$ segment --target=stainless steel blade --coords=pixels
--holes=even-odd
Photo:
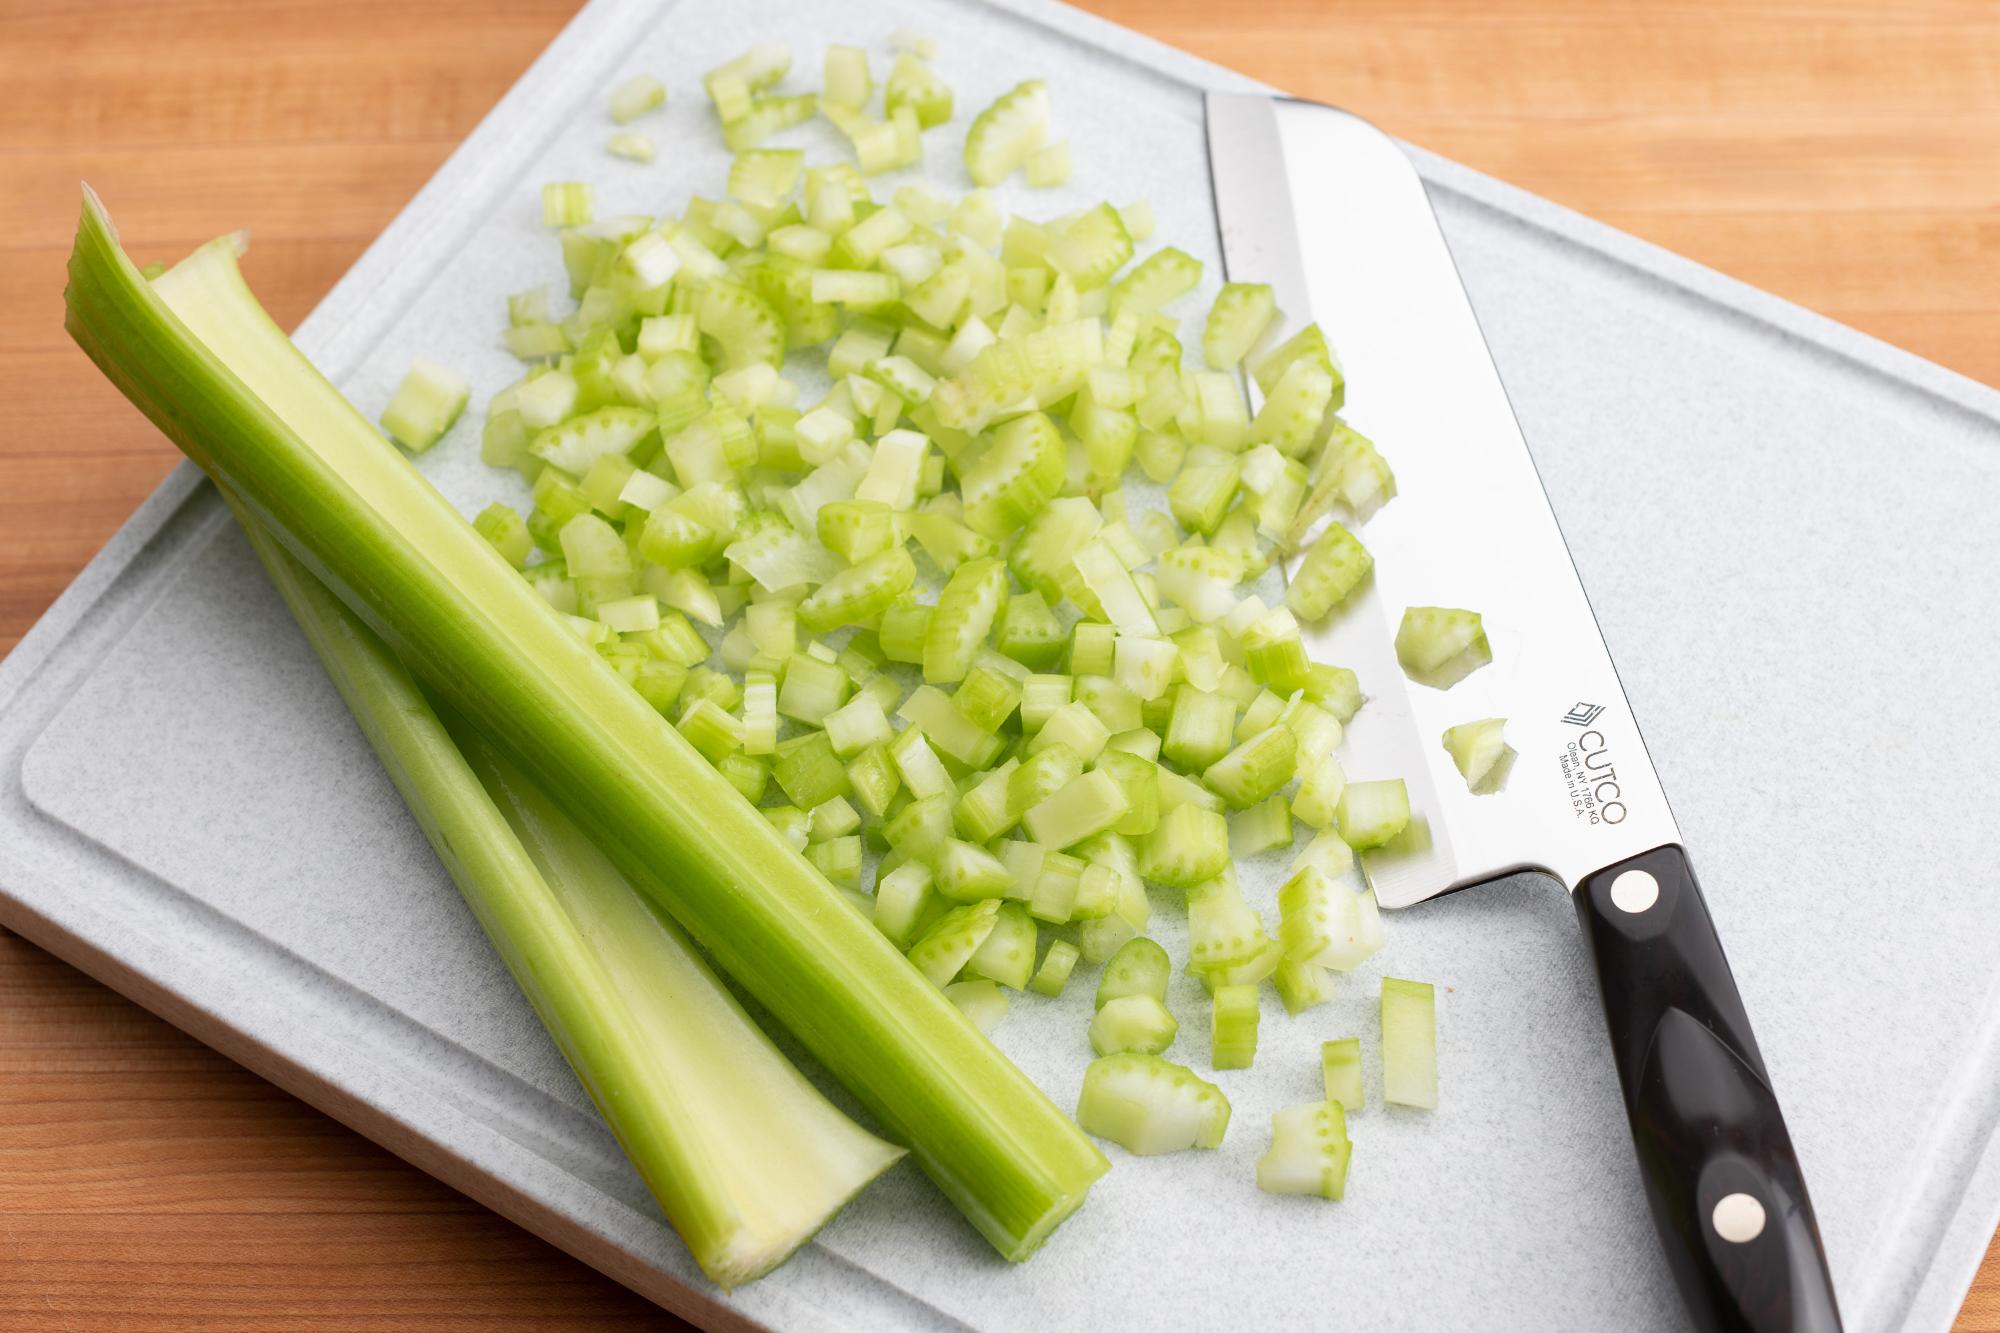
[[[1209,93],[1206,124],[1223,251],[1230,279],[1272,283],[1288,328],[1317,320],[1341,359],[1347,383],[1344,419],[1378,444],[1396,474],[1397,495],[1357,531],[1377,562],[1370,583],[1307,638],[1313,657],[1355,669],[1368,700],[1346,732],[1341,756],[1349,781],[1403,777],[1418,823],[1397,845],[1364,858],[1364,870],[1383,907],[1398,907],[1520,870],[1546,870],[1572,889],[1582,876],[1680,836],[1423,185],[1409,159],[1392,138],[1353,115],[1323,105],[1264,96]],[[1417,604],[1481,611],[1494,659],[1447,691],[1415,684],[1394,660],[1393,635],[1404,610]],[[1441,744],[1446,727],[1501,716],[1518,757],[1500,793],[1473,796]]]

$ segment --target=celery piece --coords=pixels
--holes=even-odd
[[[834,574],[805,598],[798,609],[800,623],[813,633],[822,633],[843,625],[866,622],[882,614],[916,582],[916,568],[908,552],[899,546],[872,555]]]
[[[1058,710],[1071,702],[1073,679],[1067,675],[1032,674],[1023,683],[1023,694],[1019,710],[1024,734],[1033,737]]]
[[[844,798],[834,797],[809,811],[809,843],[818,843],[852,835],[860,826],[859,814]]]
[[[1112,775],[1101,770],[1095,770],[1079,776],[1025,812],[1023,822],[1034,841],[1055,848],[1065,848],[1116,825],[1130,809],[1124,790]]]
[[[1104,286],[1132,255],[1133,243],[1117,210],[1108,204],[1100,204],[1073,219],[1061,228],[1050,247],[1049,262],[1061,275],[1069,278],[1078,292],[1088,292]]]
[[[1160,945],[1149,938],[1141,936],[1129,940],[1119,947],[1106,964],[1095,994],[1095,1006],[1100,1009],[1117,999],[1133,996],[1144,996],[1163,1002],[1167,991],[1171,969],[1169,957]]]
[[[1354,852],[1333,828],[1328,828],[1315,836],[1290,864],[1289,872],[1294,875],[1310,865],[1329,878],[1338,878],[1354,868]]]
[[[1335,814],[1341,838],[1353,849],[1359,851],[1383,845],[1401,833],[1410,820],[1410,808],[1405,783],[1400,779],[1345,784]]]
[[[990,448],[962,474],[960,486],[967,526],[995,540],[1017,529],[1046,505],[1062,485],[1064,448],[1060,433],[1047,415],[1032,413],[1007,422],[995,430]]]
[[[1383,1097],[1387,1103],[1435,1110],[1438,1096],[1435,1003],[1433,985],[1384,976],[1381,982],[1380,1014],[1383,1046]]]
[[[781,715],[812,726],[820,726],[829,715],[845,704],[850,684],[845,673],[838,665],[802,655],[793,659],[787,668],[777,694],[777,710]]]
[[[1221,288],[1210,311],[1203,335],[1203,357],[1210,367],[1218,371],[1234,369],[1265,335],[1277,313],[1273,291],[1267,284],[1228,282]]]
[[[1247,1068],[1253,1063],[1256,1049],[1260,1011],[1258,989],[1254,984],[1234,984],[1218,986],[1213,993],[1211,1066],[1217,1070]]]
[[[1063,940],[1055,940],[1050,945],[1032,979],[1029,988],[1040,994],[1053,998],[1059,996],[1065,988],[1080,955],[1075,945]]]
[[[994,929],[1002,905],[997,899],[988,899],[952,909],[939,918],[909,951],[908,958],[933,985],[942,987],[955,978]]]
[[[1075,750],[1063,743],[1055,743],[1035,750],[1025,756],[1008,778],[1008,812],[1017,820],[1078,777],[1082,770],[1082,762]]]
[[[1029,518],[1008,558],[1014,573],[1026,586],[1039,592],[1050,604],[1059,601],[1063,595],[1062,579],[1079,549],[1099,531],[1103,521],[1094,504],[1081,496],[1068,496],[1051,499]]]
[[[888,754],[911,794],[919,800],[947,795],[953,790],[950,776],[930,746],[920,726],[912,725],[900,732],[890,744]]]
[[[1341,1104],[1320,1102],[1286,1108],[1273,1114],[1272,1146],[1257,1164],[1256,1176],[1259,1189],[1268,1193],[1316,1196],[1335,1201],[1342,1199],[1352,1149]]]
[[[411,365],[382,414],[382,424],[394,440],[412,452],[422,452],[437,443],[459,417],[468,402],[470,390],[465,380],[449,369],[427,360],[418,360]]]
[[[1163,753],[1174,762],[1190,769],[1206,769],[1221,760],[1230,750],[1236,715],[1234,705],[1221,695],[1182,685],[1176,692],[1170,721],[1163,743]]]
[[[1491,660],[1491,651],[1478,612],[1436,607],[1410,607],[1404,613],[1395,641],[1398,661],[1414,681],[1445,690]]]
[[[532,540],[525,524],[516,510],[503,503],[496,502],[487,506],[474,520],[475,529],[514,567],[523,569],[532,550]]]
[[[1115,652],[1116,632],[1111,625],[1080,622],[1072,628],[1069,667],[1076,675],[1109,675],[1115,670]]]
[[[1164,247],[1136,265],[1112,287],[1111,306],[1114,313],[1129,310],[1142,314],[1152,314],[1166,304],[1194,289],[1199,283],[1203,269],[1202,262],[1174,247]]]
[[[1292,846],[1294,838],[1292,812],[1283,796],[1274,794],[1262,801],[1238,811],[1230,817],[1230,843],[1232,856],[1238,858],[1253,856],[1268,851]]]
[[[1104,618],[1118,633],[1157,638],[1159,628],[1151,607],[1144,598],[1130,571],[1111,548],[1100,539],[1094,538],[1082,546],[1072,559],[1077,577],[1102,609]],[[1107,675],[1111,672],[1107,663],[1104,669],[1087,673]]]
[[[1474,794],[1491,794],[1502,789],[1517,752],[1503,740],[1504,719],[1489,718],[1448,728],[1443,734],[1443,744]]]
[[[1111,777],[1122,790],[1127,812],[1109,827],[1113,832],[1128,837],[1140,837],[1151,833],[1159,825],[1160,809],[1156,766],[1146,758],[1121,750],[1107,748],[1096,760],[1097,769]]]
[[[853,565],[900,546],[900,526],[897,514],[880,501],[855,499],[834,501],[821,506],[817,515],[817,534],[821,543]]]
[[[852,889],[858,886],[863,859],[861,840],[855,836],[844,836],[808,846],[806,858],[835,886]]]
[[[925,62],[906,50],[897,55],[884,90],[884,110],[891,114],[906,106],[912,109],[921,128],[930,129],[951,119],[954,100],[952,91]]]
[[[1372,565],[1372,558],[1358,540],[1341,524],[1332,522],[1308,549],[1287,589],[1287,604],[1298,617],[1309,622],[1321,620],[1337,605],[1348,597],[1367,575]]]
[[[1017,991],[1027,987],[1035,964],[1036,928],[1026,909],[1017,901],[1000,904],[993,926],[964,966],[968,976],[985,978]]]
[[[886,841],[902,855],[928,862],[938,858],[952,838],[953,828],[951,801],[946,795],[917,798],[888,820],[882,831]]]
[[[1349,1112],[1362,1110],[1365,1099],[1361,1061],[1360,1043],[1358,1037],[1327,1041],[1322,1044],[1322,1070],[1327,1102],[1337,1104]]]
[[[1004,1016],[1009,1006],[1009,1001],[1005,991],[996,983],[986,980],[952,982],[944,988],[945,995],[964,1012],[970,1021],[983,1032],[990,1032]]]
[[[1270,975],[1284,956],[1282,948],[1266,934],[1260,915],[1243,900],[1233,869],[1226,864],[1223,872],[1190,891],[1188,900],[1190,952],[1189,970],[1209,986],[1250,983]]]
[[[1242,646],[1249,674],[1254,681],[1267,685],[1279,692],[1289,694],[1304,687],[1311,667],[1295,617],[1288,607],[1279,607],[1269,611],[1249,627],[1242,637]]]
[[[1052,188],[1068,183],[1072,173],[1072,155],[1068,141],[1062,141],[1042,147],[1030,154],[1023,165],[1026,183],[1032,188]]]
[[[1019,821],[1019,815],[1012,807],[1010,796],[1011,777],[1020,766],[1018,760],[1011,759],[992,770],[961,796],[954,809],[954,825],[970,841],[985,844],[1013,829]]]
[[[1185,1068],[1154,1055],[1127,1053],[1100,1057],[1087,1065],[1075,1119],[1086,1132],[1117,1143],[1136,1156],[1156,1155],[1195,1148],[1212,1149],[1221,1146],[1230,1118],[1230,1104],[1220,1089]]]
[[[965,676],[953,698],[955,707],[975,725],[988,732],[998,731],[1016,712],[1022,697],[1022,687],[1012,677],[984,664],[974,666]]]
[[[835,754],[845,760],[872,746],[889,743],[894,737],[894,732],[880,703],[872,694],[859,694],[824,717],[824,729]]]
[[[1151,995],[1136,994],[1115,998],[1099,1006],[1089,1026],[1088,1035],[1092,1050],[1100,1056],[1129,1052],[1158,1055],[1171,1046],[1179,1025],[1160,1000]]]
[[[1297,962],[1288,958],[1280,961],[1272,976],[1274,985],[1289,1015],[1295,1016],[1334,997],[1330,970],[1314,964]]]
[[[852,46],[835,44],[828,47],[824,55],[822,101],[858,109],[864,107],[870,99],[873,87],[865,50]]]
[[[847,771],[834,754],[823,732],[815,732],[778,743],[774,754],[773,775],[792,803],[807,810],[848,792]]]
[[[936,898],[932,890],[932,871],[920,861],[905,861],[879,877],[876,885],[873,918],[878,929],[899,948],[908,948],[913,942]]]
[[[877,819],[882,819],[901,787],[901,778],[885,746],[877,745],[864,750],[848,762],[847,771],[852,794],[862,808]]]
[[[785,201],[797,188],[804,169],[804,153],[795,149],[749,149],[737,154],[728,174],[728,192],[734,198],[757,208],[775,208]]]
[[[1191,804],[1181,804],[1163,814],[1155,830],[1143,840],[1140,856],[1140,872],[1144,878],[1170,887],[1192,890],[1219,875],[1229,864],[1228,828],[1223,816]]]
[[[843,1117],[771,1044],[671,920],[623,877],[576,826],[482,739],[446,730],[407,670],[373,633],[260,526],[246,523],[253,546],[443,863],[657,1200],[707,1275],[729,1288],[771,1270],[901,1153]]]
[[[950,837],[935,856],[935,887],[942,896],[954,902],[967,903],[1002,897],[1013,882],[1013,876],[999,859],[984,848]]]
[[[666,90],[658,79],[648,74],[639,74],[626,79],[615,88],[609,97],[609,113],[612,120],[621,125],[627,124],[666,104],[667,97]]]
[[[1054,665],[1061,657],[1066,636],[1061,625],[1040,592],[1031,590],[1010,597],[1001,612],[993,631],[993,641],[999,652],[1033,670],[1038,670]]]
[[[1150,730],[1139,729],[1114,735],[1107,742],[1106,750],[1127,753],[1149,761],[1157,761],[1160,751],[1160,737]]]
[[[1346,783],[1344,771],[1338,760],[1330,753],[1310,767],[1293,798],[1292,810],[1296,817],[1314,829],[1328,829],[1334,824],[1338,804],[1345,792]]]
[[[680,732],[690,745],[712,763],[719,762],[724,756],[740,747],[743,739],[742,723],[711,701],[702,698],[684,712],[678,724]]]
[[[921,665],[932,607],[914,602],[912,597],[905,595],[883,610],[877,636],[889,661]]]
[[[1006,595],[1006,567],[996,560],[974,560],[961,565],[952,575],[933,608],[925,634],[923,658],[924,676],[928,684],[957,682],[964,678],[978,649],[984,641]]]
[[[587,224],[592,220],[593,194],[591,186],[584,182],[551,182],[541,187],[542,214],[545,225],[552,227],[572,227]]]
[[[810,815],[794,806],[766,807],[761,813],[795,850],[802,851],[808,845],[811,820]]]
[[[1274,725],[1244,741],[1207,769],[1203,776],[1204,782],[1223,797],[1232,809],[1244,810],[1272,796],[1293,778],[1296,755],[1296,741],[1292,732],[1284,726]]]
[[[998,738],[975,725],[960,712],[950,698],[932,685],[919,686],[899,707],[897,715],[921,730],[932,748],[968,768],[983,769],[995,761],[1003,744]]]
[[[1081,762],[1089,763],[1097,758],[1108,741],[1111,732],[1084,703],[1073,701],[1062,705],[1049,714],[1025,748],[1031,757],[1052,746],[1062,746],[1074,753]]]
[[[971,125],[964,146],[964,162],[975,185],[985,187],[996,185],[1023,163],[1027,156],[1042,145],[1049,117],[1049,100],[1046,86],[1037,79],[1020,84],[979,113]]]

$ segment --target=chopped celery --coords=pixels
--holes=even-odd
[[[1276,306],[1272,288],[1265,284],[1230,282],[1222,287],[1210,312],[1203,336],[1204,359],[1215,370],[1233,370],[1261,339],[1276,316]]]
[[[951,983],[944,987],[945,996],[961,1009],[972,1023],[982,1032],[990,1032],[1004,1016],[1009,1006],[1009,1000],[1005,990],[991,980],[970,980]]]
[[[981,847],[951,837],[935,856],[935,887],[944,898],[963,903],[1002,897],[1013,883],[1013,876],[999,859]]]
[[[1056,940],[1051,943],[1030,983],[1030,989],[1051,998],[1059,996],[1065,988],[1080,955],[1077,947],[1064,940]]]
[[[1229,863],[1228,827],[1223,815],[1190,804],[1181,804],[1163,814],[1155,831],[1144,839],[1140,856],[1140,873],[1147,879],[1171,887],[1192,890],[1223,872]]]
[[[1256,1050],[1259,1021],[1258,987],[1253,984],[1231,984],[1217,987],[1213,993],[1211,1066],[1219,1070],[1251,1067]]]
[[[865,49],[846,45],[831,45],[825,50],[821,101],[859,109],[867,104],[873,89]]]
[[[1287,958],[1279,963],[1273,975],[1273,983],[1288,1013],[1294,1016],[1333,998],[1332,975],[1328,969],[1311,963],[1303,963]]]
[[[464,379],[448,369],[430,361],[420,360],[410,366],[382,415],[382,424],[395,441],[413,452],[421,452],[431,447],[447,432],[466,406],[470,390]]]
[[[1280,946],[1268,936],[1259,914],[1243,900],[1232,868],[1225,864],[1224,871],[1189,892],[1190,971],[1211,986],[1252,983],[1270,975],[1284,955]]]
[[[1309,1195],[1336,1201],[1342,1199],[1351,1152],[1343,1107],[1335,1102],[1320,1102],[1283,1109],[1273,1115],[1272,1147],[1257,1163],[1257,1185],[1267,1193]]]
[[[1365,1100],[1361,1062],[1360,1043],[1358,1037],[1327,1041],[1322,1044],[1322,1070],[1327,1102],[1340,1105],[1349,1112],[1362,1110]]]
[[[998,560],[973,560],[959,566],[945,586],[930,616],[924,639],[923,662],[925,682],[933,684],[962,681],[978,649],[987,636],[1006,595],[1006,569]]]
[[[975,185],[985,187],[995,185],[1023,164],[1027,156],[1042,145],[1049,117],[1049,99],[1045,85],[1038,80],[1021,83],[980,113],[969,129],[964,147],[964,162]]]
[[[1190,769],[1205,769],[1221,760],[1230,750],[1235,720],[1235,708],[1230,700],[1220,695],[1197,689],[1191,685],[1182,685],[1176,692],[1170,721],[1163,743],[1163,753],[1174,762]]]
[[[609,113],[613,121],[621,125],[627,124],[664,105],[667,99],[666,89],[657,78],[647,74],[639,74],[631,77],[619,84],[609,96]]]
[[[1149,938],[1141,936],[1128,940],[1111,955],[1100,978],[1095,995],[1095,1004],[1099,1009],[1120,998],[1142,995],[1163,1002],[1167,991],[1171,969],[1169,957],[1161,946]]]
[[[1436,607],[1410,607],[1404,613],[1395,640],[1398,661],[1413,681],[1444,690],[1491,660],[1491,651],[1478,612]]]
[[[1347,598],[1367,575],[1372,565],[1372,557],[1344,526],[1336,522],[1329,524],[1307,551],[1287,590],[1287,604],[1297,616],[1309,622],[1315,622],[1325,617],[1334,607]]]
[[[1230,843],[1232,857],[1242,858],[1281,848],[1290,847],[1294,839],[1292,813],[1283,796],[1275,794],[1262,801],[1243,809],[1230,816]]]
[[[913,944],[918,928],[935,899],[932,890],[932,873],[928,866],[919,861],[905,861],[877,880],[873,917],[878,929],[901,949]]]
[[[1293,799],[1292,812],[1303,822],[1316,829],[1327,829],[1334,824],[1337,806],[1345,791],[1346,783],[1344,771],[1338,760],[1330,752],[1307,771]]]
[[[986,899],[972,904],[955,908],[939,918],[909,951],[909,959],[934,986],[943,987],[954,978],[993,931],[998,921],[1001,904],[997,899]]]
[[[612,135],[606,142],[606,149],[611,155],[635,162],[651,162],[655,158],[657,150],[651,138],[644,134],[631,131],[625,131]]]
[[[1035,963],[1036,927],[1026,909],[1019,902],[1007,902],[1000,905],[991,930],[965,965],[968,975],[986,978],[1015,990],[1022,990],[1028,985]]]
[[[1335,883],[1316,866],[1300,868],[1280,889],[1278,899],[1281,915],[1280,940],[1290,961],[1344,971],[1350,970],[1375,951],[1363,923],[1361,902],[1373,900]]]
[[[920,128],[928,129],[944,123],[952,118],[954,99],[951,90],[922,59],[912,52],[904,51],[897,55],[885,87],[884,98],[885,111],[892,115],[905,105],[913,110]]]
[[[1016,821],[1078,776],[1082,770],[1082,761],[1074,750],[1065,744],[1056,743],[1034,750],[1026,755],[1008,777],[1007,804],[1009,812]]]
[[[1443,735],[1443,744],[1473,793],[1490,794],[1501,789],[1512,766],[1516,753],[1503,738],[1505,719],[1489,718],[1448,728]]]
[[[1088,763],[1096,759],[1108,742],[1111,733],[1090,709],[1081,702],[1074,701],[1062,705],[1049,714],[1028,744],[1027,751],[1032,756],[1052,746],[1063,746],[1076,755],[1081,762]]]
[[[1281,725],[1273,725],[1240,744],[1209,767],[1203,775],[1204,782],[1223,797],[1232,809],[1243,810],[1271,797],[1293,778],[1296,758],[1296,741],[1292,731]]]
[[[1067,140],[1045,146],[1030,154],[1024,162],[1025,182],[1032,188],[1052,188],[1068,183],[1072,172],[1072,154]]]
[[[1129,1052],[1159,1055],[1172,1045],[1179,1025],[1160,1000],[1149,994],[1119,996],[1099,1006],[1089,1026],[1088,1035],[1092,1050],[1100,1056]]]
[[[593,194],[591,186],[583,182],[553,182],[542,186],[541,197],[544,224],[553,227],[571,227],[587,224],[592,220]]]
[[[1341,838],[1356,851],[1382,846],[1401,833],[1410,820],[1410,809],[1405,783],[1400,779],[1345,784],[1335,814]]]
[[[1127,1053],[1100,1057],[1087,1066],[1075,1119],[1086,1132],[1114,1141],[1135,1155],[1155,1155],[1197,1148],[1219,1148],[1227,1129],[1231,1107],[1220,1089],[1186,1069],[1154,1055]]]
[[[1381,982],[1380,1012],[1383,1048],[1383,1097],[1388,1103],[1427,1109],[1437,1108],[1437,1070],[1435,997],[1433,985],[1384,976]]]
[[[1099,769],[1081,775],[1025,812],[1022,821],[1035,841],[1054,848],[1065,848],[1117,825],[1129,811],[1130,804],[1123,788],[1109,773]]]

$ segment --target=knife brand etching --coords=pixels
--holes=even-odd
[[[1559,760],[1567,794],[1576,817],[1592,824],[1616,825],[1624,821],[1628,813],[1607,738],[1602,730],[1592,727],[1581,732],[1574,741],[1568,742]],[[1574,723],[1576,712],[1589,709],[1593,720],[1605,710],[1600,706],[1580,704],[1564,721]]]

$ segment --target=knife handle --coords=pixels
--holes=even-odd
[[[1658,1235],[1696,1326],[1708,1333],[1838,1333],[1841,1321],[1824,1252],[1800,1167],[1725,955],[1683,848],[1668,844],[1584,877],[1574,896],[1597,974],[1629,1120]]]

